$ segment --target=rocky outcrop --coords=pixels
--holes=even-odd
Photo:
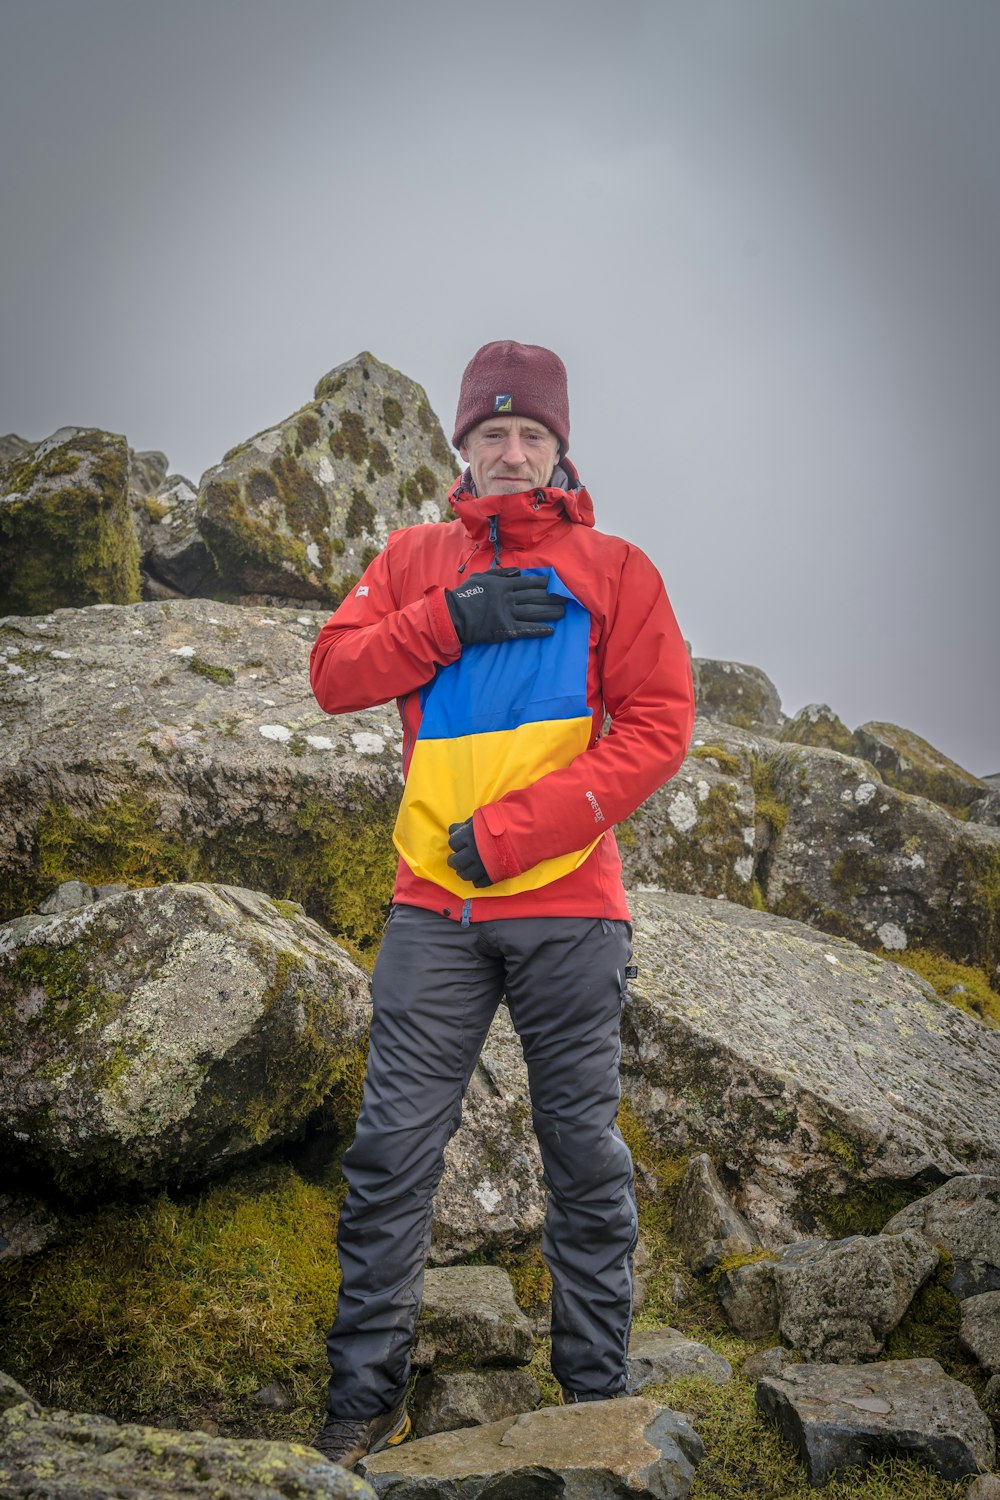
[[[672,1235],[689,1267],[697,1274],[709,1271],[725,1257],[748,1255],[761,1246],[759,1236],[733,1206],[707,1154],[699,1153],[689,1161],[680,1184],[672,1216]]]
[[[566,1500],[627,1500],[684,1500],[705,1449],[686,1418],[639,1396],[623,1399],[544,1409],[476,1428],[424,1438],[364,1459],[359,1467],[378,1495],[398,1500],[415,1500],[437,1492],[469,1499],[502,1494],[522,1500],[550,1500],[555,1494]]]
[[[857,752],[876,768],[887,783],[902,791],[925,798],[954,809],[965,809],[988,791],[987,784],[964,769],[912,731],[890,723],[872,721],[859,726],[854,733]]]
[[[119,1425],[101,1416],[75,1415],[56,1410],[42,1410],[10,1377],[0,1376],[0,1493],[9,1500],[26,1500],[43,1495],[49,1500],[73,1500],[85,1496],[127,1495],[140,1500],[215,1500],[233,1496],[247,1500],[373,1500],[370,1485],[303,1446],[266,1441],[221,1439],[197,1432],[166,1431],[140,1425]]]
[[[128,474],[129,450],[123,437],[97,430],[68,427],[60,429],[26,453],[10,458],[0,474],[0,614],[37,615],[58,607],[82,606],[97,602],[127,603],[139,598],[139,548],[129,502]]]
[[[238,445],[202,476],[198,502],[198,526],[218,566],[222,586],[237,594],[263,593],[334,604],[344,597],[384,545],[390,529],[442,518],[446,492],[456,472],[452,452],[420,386],[365,352],[330,371],[317,385],[314,400],[285,420]]]
[[[215,565],[198,528],[196,512],[197,488],[183,475],[171,474],[166,476],[153,492],[136,505],[138,531],[141,540],[144,596],[148,598],[215,592],[216,580]]]
[[[762,1378],[757,1387],[757,1403],[773,1419],[807,1464],[811,1484],[819,1485],[854,1468],[863,1468],[882,1457],[915,1457],[947,1480],[958,1480],[992,1467],[996,1448],[990,1424],[968,1387],[946,1376],[936,1361],[920,1359],[854,1367],[834,1365],[800,1365],[788,1368],[781,1377]]]
[[[956,1177],[894,1215],[884,1226],[885,1233],[898,1233],[905,1229],[916,1229],[929,1241],[945,1250],[952,1259],[953,1270],[946,1283],[949,1290],[959,1299],[991,1291],[1000,1291],[1000,1177],[969,1174]]]
[[[851,732],[827,704],[809,704],[799,711],[781,730],[779,739],[783,742],[828,749],[847,755],[857,755],[859,751]]]
[[[32,1164],[67,1191],[103,1193],[127,1185],[183,1182],[245,1158],[270,1144],[291,1138],[359,1065],[367,1027],[368,979],[299,907],[234,887],[193,884],[125,892],[60,915],[19,918],[0,931],[0,1141],[12,1160]]]
[[[920,1187],[965,1172],[995,1173],[1000,1159],[1000,1036],[938,998],[908,971],[812,929],[731,904],[693,897],[646,894],[632,897],[637,972],[623,1016],[623,1075],[626,1095],[654,1137],[676,1155],[705,1149],[723,1166],[722,1180],[765,1243],[772,1245],[807,1234],[892,1187],[917,1195]]]
[[[801,1241],[769,1257],[723,1271],[717,1284],[721,1303],[731,1326],[751,1339],[779,1336],[807,1360],[846,1363],[877,1359],[919,1289],[938,1263],[939,1253],[912,1229],[898,1235],[858,1236],[835,1242]]]
[[[756,667],[729,661],[700,658],[694,658],[692,662],[698,711],[701,716],[726,722],[744,729],[774,732],[785,722],[777,689],[763,671]]]
[[[324,614],[237,608],[200,600],[71,611],[0,621],[0,710],[6,725],[0,748],[0,918],[32,911],[65,879],[146,884],[192,879],[218,880],[301,901],[309,913],[362,948],[374,945],[381,932],[397,861],[390,837],[399,796],[401,731],[393,707],[330,719],[309,691],[308,658]]]

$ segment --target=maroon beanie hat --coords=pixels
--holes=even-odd
[[[466,368],[462,379],[452,445],[458,448],[471,428],[494,415],[518,415],[532,418],[542,423],[559,437],[562,455],[568,447],[570,427],[566,369],[558,356],[544,347],[510,341],[498,341],[481,346]]]

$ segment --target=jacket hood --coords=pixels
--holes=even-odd
[[[498,516],[503,535],[512,543],[536,539],[562,521],[593,527],[595,519],[593,502],[571,461],[564,457],[554,471],[549,485],[505,495],[477,496],[469,468],[453,484],[448,497],[455,513],[473,538],[481,540],[489,535],[491,518]]]

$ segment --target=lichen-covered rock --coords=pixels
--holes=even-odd
[[[799,711],[782,729],[779,737],[781,741],[825,748],[849,755],[855,755],[859,753],[851,732],[828,704],[809,704]]]
[[[420,1376],[416,1383],[409,1408],[415,1436],[419,1438],[438,1433],[496,1422],[536,1408],[541,1398],[540,1390],[529,1374],[521,1369],[484,1369],[480,1370],[445,1370]]]
[[[510,1278],[498,1267],[477,1265],[427,1269],[412,1355],[415,1369],[452,1366],[523,1365],[530,1361],[534,1347],[531,1326],[515,1302]]]
[[[301,1445],[255,1440],[228,1440],[196,1432],[166,1431],[138,1425],[119,1425],[103,1417],[41,1410],[29,1399],[5,1406],[5,1393],[0,1385],[0,1492],[6,1500],[101,1500],[126,1495],[132,1500],[286,1500],[374,1500],[369,1484]]]
[[[398,860],[390,840],[400,793],[401,730],[392,706],[334,718],[322,712],[309,689],[308,658],[325,613],[241,608],[200,600],[78,610],[0,621],[0,782],[0,919],[36,909],[62,882],[149,884],[201,879],[244,886],[295,900],[361,951],[374,949],[381,934]]]
[[[820,1485],[852,1468],[863,1468],[880,1458],[900,1456],[918,1459],[947,1480],[958,1480],[993,1466],[996,1446],[990,1424],[967,1386],[946,1376],[935,1360],[917,1359],[851,1367],[839,1365],[795,1365],[779,1376],[760,1379],[755,1396],[763,1413],[774,1419],[808,1466],[810,1483]]]
[[[963,1346],[990,1375],[1000,1374],[1000,1291],[993,1291],[967,1298],[961,1303],[961,1317],[960,1340]]]
[[[993,1475],[981,1475],[973,1480],[966,1492],[965,1500],[1000,1500],[1000,1477]]]
[[[155,494],[167,475],[169,461],[166,454],[158,450],[148,450],[137,452],[129,448],[128,457],[129,461],[128,482],[133,504],[140,502]]]
[[[743,1364],[740,1371],[741,1377],[747,1381],[756,1380],[765,1376],[780,1376],[788,1366],[798,1362],[796,1354],[779,1344],[750,1356]]]
[[[994,827],[1000,827],[1000,791],[991,789],[982,796],[971,802],[968,807],[968,816],[970,821],[977,822]]]
[[[458,1432],[437,1434],[364,1459],[359,1468],[380,1496],[400,1500],[424,1500],[434,1493],[476,1500],[481,1496],[508,1496],[512,1500],[612,1500],[683,1500],[688,1495],[697,1464],[704,1455],[704,1447],[686,1418],[639,1396],[615,1400],[549,1408]]]
[[[672,1235],[688,1266],[696,1273],[708,1272],[724,1257],[745,1255],[760,1247],[760,1237],[733,1206],[707,1154],[699,1152],[689,1161],[680,1184],[672,1216]]]
[[[986,783],[954,762],[913,731],[885,722],[870,721],[858,727],[854,734],[858,753],[873,764],[886,782],[902,791],[926,798],[954,809],[966,808],[988,790]]]
[[[104,1192],[128,1184],[174,1183],[197,1177],[296,1135],[355,1065],[367,1026],[368,979],[301,909],[240,888],[192,884],[136,890],[103,899],[70,914],[20,918],[0,929],[0,1136],[4,1150],[51,1173],[63,1189]]]
[[[3,472],[7,465],[14,461],[23,457],[33,449],[36,445],[33,441],[22,438],[16,434],[12,433],[0,436],[0,487],[3,482]]]
[[[763,746],[757,770],[758,782],[766,773],[777,824],[764,857],[758,859],[755,874],[769,910],[889,951],[927,944],[958,962],[996,970],[1000,960],[1000,830],[959,820],[932,802],[890,787],[866,761],[811,747],[775,746],[769,755]]]
[[[129,501],[128,476],[129,452],[125,438],[98,430],[68,427],[60,429],[29,452],[8,460],[0,476],[0,614],[38,615],[55,608],[96,603],[127,603],[139,599],[139,546]]]
[[[995,1173],[1000,1163],[1000,1036],[940,999],[907,970],[808,927],[725,902],[694,897],[647,894],[631,897],[637,972],[623,1016],[622,1070],[626,1096],[654,1138],[676,1155],[703,1150],[725,1164],[736,1206],[770,1246],[851,1218],[851,1213],[896,1195],[897,1207],[923,1183],[969,1172]]]
[[[223,583],[238,593],[265,593],[337,603],[345,596],[383,545],[391,528],[439,520],[446,509],[445,494],[456,472],[452,453],[421,386],[364,352],[332,370],[317,385],[314,400],[291,417],[234,448],[202,477],[198,503],[198,526],[215,559]]]
[[[905,1229],[915,1229],[931,1242],[947,1251],[953,1262],[953,1271],[945,1285],[959,1299],[991,1291],[1000,1291],[1000,1177],[968,1174],[953,1178],[931,1193],[909,1205],[891,1218],[884,1226],[884,1233],[898,1233]]]
[[[763,671],[756,667],[728,661],[699,658],[694,658],[692,664],[695,680],[695,694],[699,715],[729,723],[744,729],[772,731],[779,730],[785,721],[777,689]]]
[[[732,1375],[732,1368],[726,1359],[705,1345],[687,1337],[675,1328],[666,1327],[652,1330],[633,1331],[629,1342],[626,1389],[629,1395],[636,1395],[648,1386],[690,1376],[705,1379],[715,1384],[727,1384]]]

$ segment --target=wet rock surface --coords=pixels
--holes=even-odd
[[[969,1174],[956,1177],[897,1213],[884,1225],[884,1233],[895,1233],[908,1228],[917,1230],[953,1257],[954,1269],[946,1284],[958,1299],[990,1291],[1000,1291],[1000,1176]]]
[[[818,1485],[853,1468],[866,1466],[879,1457],[894,1455],[916,1457],[947,1480],[957,1480],[993,1466],[996,1446],[990,1424],[968,1387],[946,1376],[935,1360],[907,1360],[851,1367],[836,1365],[797,1365],[786,1370],[781,1377],[765,1377],[758,1382],[756,1400],[766,1415],[774,1419],[807,1464],[811,1483]]]
[[[21,917],[0,930],[0,1138],[8,1151],[29,1159],[69,1191],[105,1193],[122,1185],[185,1181],[252,1155],[266,1145],[292,1137],[337,1087],[347,1059],[363,1044],[368,1016],[368,979],[318,925],[296,907],[244,889],[196,883],[124,892],[62,914]]]
[[[696,1465],[704,1453],[703,1445],[686,1419],[643,1398],[633,1397],[568,1407],[549,1408],[479,1427],[425,1438],[365,1459],[359,1467],[381,1498],[412,1500],[439,1492],[468,1500],[491,1495],[506,1495],[512,1500],[591,1500],[681,1500],[689,1493]]]

